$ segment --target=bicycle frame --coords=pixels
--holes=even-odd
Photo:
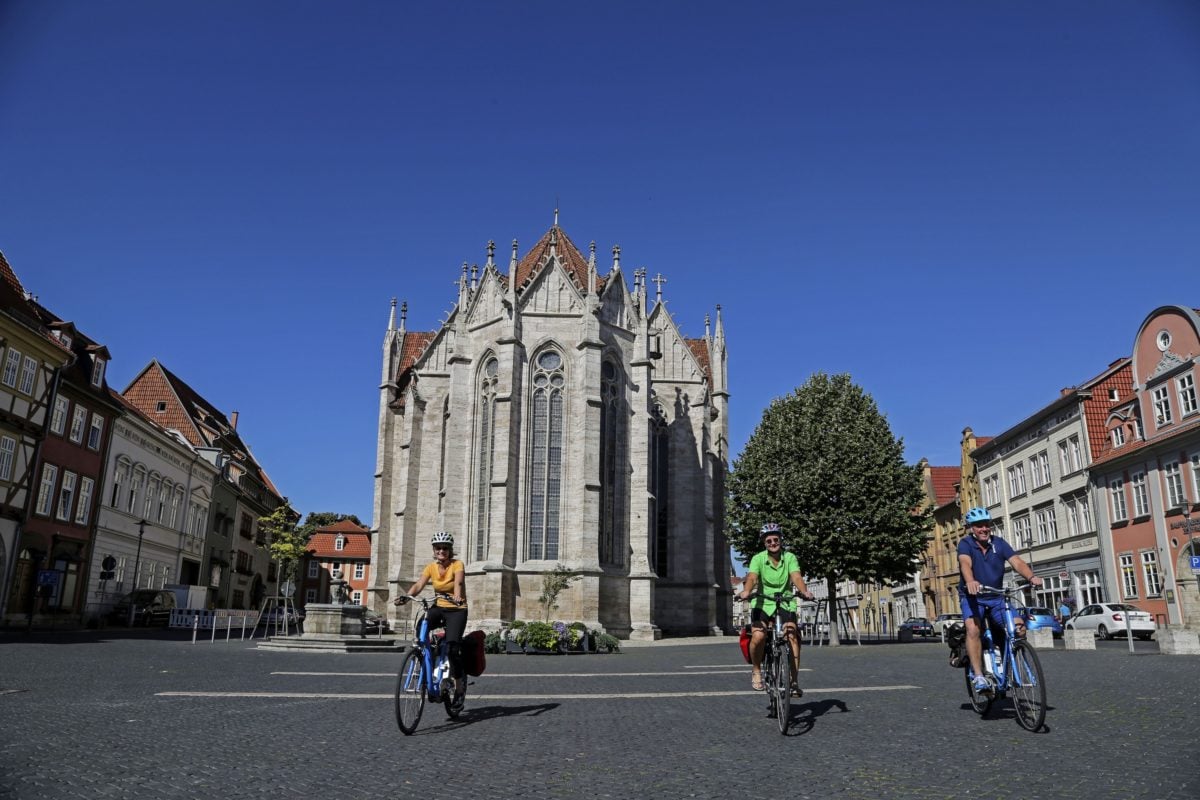
[[[439,667],[444,663],[448,663],[448,646],[444,637],[444,630],[439,628],[431,633],[428,622],[428,611],[432,604],[427,598],[418,598],[421,608],[415,627],[416,631],[413,646],[420,651],[426,678],[426,696],[433,700],[440,698],[442,693],[442,675]],[[449,599],[449,595],[439,595]]]
[[[1013,643],[1016,637],[1016,632],[1011,595],[1016,591],[982,586],[979,594],[990,596],[1002,596],[1005,633],[1004,649],[998,662],[994,657],[990,677],[994,679],[996,693],[1002,697],[1008,686],[1014,668]],[[995,647],[990,614],[985,614],[983,630],[981,632],[981,662],[986,653],[994,651]]]

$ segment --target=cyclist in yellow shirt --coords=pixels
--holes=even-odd
[[[441,530],[431,537],[434,560],[426,566],[421,575],[405,594],[395,600],[395,605],[401,605],[420,593],[427,584],[431,583],[437,596],[434,606],[428,611],[427,618],[430,630],[444,626],[448,650],[450,669],[455,695],[460,697],[465,693],[467,681],[463,670],[461,644],[468,618],[463,562],[454,558],[453,535]]]

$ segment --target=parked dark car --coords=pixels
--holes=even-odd
[[[117,624],[128,624],[130,620],[130,608],[132,603],[133,609],[132,625],[154,625],[168,625],[171,613],[177,607],[175,593],[165,590],[141,589],[130,593],[118,601],[110,613],[110,619]]]
[[[933,635],[933,628],[929,620],[923,617],[909,617],[899,625],[898,631],[910,630],[913,635],[919,635],[923,637],[928,637]]]
[[[364,616],[364,631],[367,633],[387,633],[391,632],[390,626],[385,616],[374,611],[368,610]]]
[[[1050,630],[1053,637],[1058,638],[1062,636],[1063,630],[1062,626],[1051,609],[1043,607],[1030,607],[1015,610],[1018,615],[1024,618],[1027,629],[1032,630],[1045,628]]]

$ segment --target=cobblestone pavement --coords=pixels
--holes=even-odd
[[[946,648],[937,642],[806,648],[801,681],[807,694],[794,702],[788,737],[765,714],[765,696],[749,691],[749,672],[732,637],[722,642],[628,647],[620,654],[556,657],[490,656],[487,673],[474,681],[462,719],[449,723],[440,707],[428,706],[416,735],[406,738],[396,729],[391,696],[400,656],[260,652],[241,642],[193,644],[161,633],[103,632],[31,636],[0,634],[0,798],[189,798],[332,797],[341,800],[402,796],[475,797],[725,798],[742,795],[801,798],[979,798],[1196,799],[1200,781],[1191,753],[1200,734],[1200,708],[1196,688],[1200,657],[1167,657],[1148,650],[1135,655],[1106,643],[1095,652],[1041,652],[1051,702],[1045,730],[1035,734],[1022,730],[1006,705],[982,719],[967,707],[962,672],[946,666]]]

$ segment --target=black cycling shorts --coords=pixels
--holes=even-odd
[[[755,607],[751,609],[751,622],[756,623],[773,624],[775,618],[775,614],[765,614],[761,608]],[[780,610],[779,614],[785,624],[789,622],[797,624],[797,616],[796,612],[784,610]]]

